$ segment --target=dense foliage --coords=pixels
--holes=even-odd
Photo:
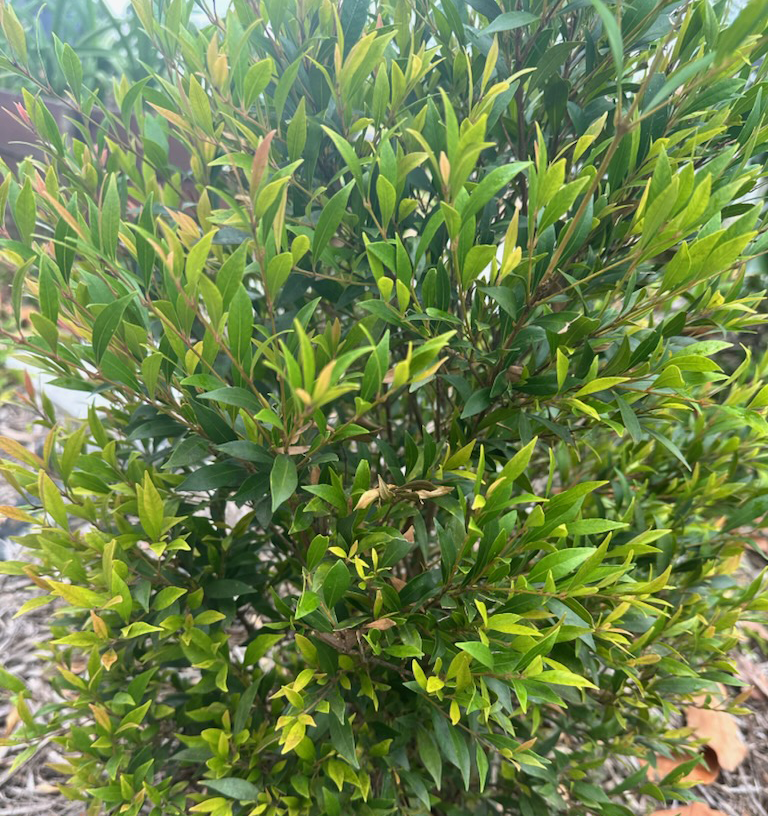
[[[22,539],[32,559],[2,567],[31,579],[27,610],[51,604],[50,673],[61,702],[36,709],[18,678],[0,673],[25,723],[14,738],[34,746],[53,735],[66,759],[64,793],[89,801],[89,812],[252,814],[631,814],[622,801],[628,790],[671,799],[684,768],[652,783],[645,762],[690,743],[676,713],[692,695],[736,683],[728,656],[739,616],[765,610],[761,579],[742,587],[731,575],[751,524],[768,510],[764,472],[768,361],[752,362],[739,337],[764,320],[746,262],[768,249],[761,152],[768,146],[765,5],[754,1],[728,25],[725,4],[535,0],[396,0],[373,7],[365,0],[235,0],[222,17],[181,0],[133,3],[164,72],[116,84],[117,109],[93,94],[73,48],[61,60],[81,138],[62,140],[41,94],[25,93],[22,116],[46,152],[44,161],[26,161],[0,185],[0,208],[9,210],[1,256],[15,267],[13,306],[32,305],[31,328],[6,335],[25,360],[50,372],[57,384],[95,394],[87,422],[58,421],[44,395],[26,395],[51,433],[39,454],[4,440],[3,476],[20,492],[20,505],[3,511],[35,525]],[[2,20],[10,60],[23,76],[29,50],[19,18],[5,5]],[[625,769],[622,786],[602,784],[608,757]],[[182,145],[187,165],[172,166],[168,146]]]

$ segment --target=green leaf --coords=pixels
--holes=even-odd
[[[519,616],[507,613],[500,613],[489,616],[487,626],[488,629],[506,634],[519,635],[533,637],[542,636],[538,629],[518,624]]]
[[[253,414],[257,414],[262,408],[262,404],[253,393],[243,388],[235,386],[229,386],[211,390],[199,395],[200,399],[210,400],[223,405],[242,408]]]
[[[187,590],[179,587],[165,587],[154,597],[152,604],[152,608],[159,611],[165,609],[181,597],[187,593]]]
[[[321,562],[328,548],[330,540],[328,536],[322,535],[316,535],[312,541],[308,549],[306,558],[307,564],[307,569],[311,571],[315,569]]]
[[[271,509],[273,513],[294,494],[298,485],[298,478],[295,464],[289,455],[281,454],[275,458],[270,474]]]
[[[344,596],[351,585],[351,577],[348,569],[343,561],[338,560],[334,564],[328,571],[323,580],[322,585],[323,596],[328,607],[333,608]]]
[[[348,719],[341,723],[333,711],[329,716],[330,734],[332,746],[353,768],[359,769],[359,763],[356,755],[354,738],[351,726]]]
[[[740,12],[727,28],[718,35],[716,53],[718,59],[723,59],[734,55],[747,37],[752,33],[760,33],[764,28],[766,10],[764,0],[751,0],[742,6]]]
[[[255,637],[247,646],[243,660],[244,666],[250,666],[254,665],[269,652],[269,650],[283,639],[283,635],[279,634],[263,634]]]
[[[59,596],[73,606],[90,609],[102,606],[107,600],[109,596],[101,594],[87,588],[48,579],[47,582],[54,594]]]
[[[365,24],[368,18],[369,4],[366,0],[345,0],[342,4],[340,17],[342,25],[345,47],[345,53],[348,53],[352,45],[358,41],[364,29]]]
[[[589,177],[582,177],[561,187],[549,201],[546,206],[542,215],[538,228],[541,233],[553,224],[571,208],[577,197],[589,184]]]
[[[379,207],[381,215],[381,222],[385,230],[389,223],[394,213],[396,202],[396,192],[394,187],[383,175],[379,175],[376,184],[377,195],[379,200]]]
[[[617,20],[605,4],[600,0],[589,0],[601,19],[608,40],[619,81],[623,73],[623,56],[624,48],[620,29]]]
[[[715,57],[715,53],[711,52],[691,62],[685,64],[669,78],[653,96],[643,107],[650,110],[654,108],[670,96],[679,88],[699,73],[705,71],[712,63]]]
[[[417,732],[417,747],[419,752],[419,756],[424,766],[433,778],[436,787],[440,790],[442,775],[442,759],[436,743],[432,735],[425,730],[420,728]]]
[[[244,286],[240,284],[237,288],[231,303],[227,323],[229,340],[236,359],[244,366],[249,364],[253,327],[253,309],[249,295]]]
[[[504,32],[509,31],[526,26],[538,21],[539,17],[524,11],[512,11],[500,14],[483,30],[483,34],[490,35],[499,32]]]
[[[250,108],[253,104],[258,96],[267,88],[274,72],[274,60],[270,57],[266,57],[256,62],[249,67],[245,75],[244,82],[244,104],[245,108]]]
[[[113,173],[109,178],[102,201],[100,219],[101,245],[102,249],[109,259],[114,259],[116,255],[120,223],[120,198],[117,186],[117,178]]]
[[[201,783],[205,786],[228,798],[236,800],[240,802],[256,800],[261,792],[261,788],[246,780],[234,777],[223,777],[214,780],[210,779],[202,779]]]
[[[185,272],[189,287],[194,288],[197,284],[199,278],[204,268],[209,255],[211,246],[216,230],[211,230],[200,239],[190,250],[186,260],[185,268]]]
[[[462,419],[471,417],[483,411],[490,406],[491,402],[490,396],[491,392],[491,388],[484,388],[472,394],[465,404],[461,414]]]
[[[301,53],[283,72],[278,81],[274,92],[273,99],[275,113],[277,121],[281,121],[284,108],[289,94],[293,87],[304,57]]]
[[[289,153],[289,158],[293,161],[300,157],[306,143],[307,135],[306,102],[306,98],[302,96],[298,105],[295,113],[287,129],[287,142]]]
[[[207,93],[202,87],[200,83],[194,75],[190,75],[189,80],[189,101],[193,122],[201,128],[209,136],[213,136],[213,123],[210,102]]]
[[[511,460],[506,464],[498,476],[511,482],[518,478],[527,468],[538,440],[537,436],[515,454]]]
[[[628,527],[627,523],[614,521],[603,519],[585,519],[572,522],[567,525],[568,532],[573,535],[594,534],[603,533]]]
[[[342,221],[354,182],[350,182],[331,198],[322,210],[314,233],[312,245],[312,254],[316,265],[319,261],[320,257]]]
[[[534,676],[535,681],[582,688],[598,688],[592,682],[581,676],[566,670],[545,670]]]
[[[469,654],[480,663],[493,670],[494,664],[494,659],[489,647],[483,643],[475,641],[469,642],[457,642],[456,646]]]
[[[363,399],[370,400],[376,396],[382,384],[389,366],[390,352],[389,345],[390,333],[388,329],[370,355],[364,370],[360,394]]]
[[[233,722],[232,731],[236,734],[243,730],[246,725],[250,720],[250,716],[257,693],[260,685],[261,677],[257,677],[246,689],[242,694],[238,703]]]
[[[209,465],[205,465],[189,475],[176,489],[183,492],[188,491],[204,491],[213,490],[223,487],[231,487],[241,483],[247,472],[239,465],[227,462],[219,462]],[[199,456],[198,450],[194,450],[192,455]]]
[[[642,439],[643,433],[640,423],[634,411],[628,402],[623,397],[616,395],[615,400],[618,406],[623,423],[630,435],[633,441],[637,442]]]
[[[159,541],[163,533],[164,510],[164,502],[152,481],[148,470],[144,474],[143,484],[137,487],[139,517],[141,524],[151,541]]]
[[[475,747],[476,755],[476,764],[478,773],[479,789],[482,794],[484,790],[489,769],[489,761],[483,748],[478,742]]]
[[[15,223],[22,241],[26,245],[30,245],[33,232],[35,228],[37,215],[36,198],[30,177],[27,177],[12,209]]]
[[[39,479],[41,495],[43,506],[47,514],[61,527],[66,530],[69,530],[69,522],[67,510],[59,490],[47,473],[40,471],[40,481]]]
[[[13,675],[4,669],[0,667],[0,688],[2,688],[17,693],[25,691],[26,687],[22,680]]]
[[[558,390],[561,390],[568,374],[569,362],[567,356],[558,348],[556,352],[556,371]]]
[[[514,177],[531,166],[531,162],[525,161],[518,161],[502,167],[496,168],[485,175],[475,188],[461,211],[461,221],[462,225],[466,223],[468,219],[477,213],[498,193],[508,187]],[[509,14],[527,14],[524,12],[512,12]]]
[[[104,307],[93,323],[92,345],[94,357],[97,363],[101,361],[117,329],[120,325],[126,309],[134,295],[126,295]]]
[[[308,590],[302,594],[297,605],[295,616],[297,620],[302,618],[316,610],[320,606],[321,600],[319,596],[314,592]]]
[[[468,288],[491,263],[496,254],[496,247],[489,245],[476,245],[471,247],[464,261],[461,276],[464,289]]]
[[[272,298],[276,298],[290,275],[293,267],[293,258],[292,253],[288,251],[275,256],[270,261],[267,266],[266,277],[267,288]]]
[[[357,182],[362,186],[362,168],[358,157],[354,149],[344,137],[338,134],[323,124],[322,128],[332,141],[339,152],[347,168]]]
[[[222,297],[222,305],[224,309],[228,309],[233,298],[238,291],[243,280],[248,243],[243,242],[238,247],[223,263],[216,276],[216,285]]]
[[[61,67],[64,74],[76,100],[79,102],[81,98],[81,92],[83,77],[83,70],[81,61],[72,47],[66,42],[61,50],[60,63]]]
[[[158,626],[142,621],[136,621],[121,629],[121,637],[127,639],[131,639],[135,637],[139,637],[154,633],[163,631],[162,627]]]
[[[0,13],[0,21],[3,32],[16,58],[21,64],[26,66],[28,63],[28,56],[25,32],[12,6],[5,4]]]
[[[596,379],[588,383],[583,386],[572,395],[575,397],[579,397],[599,392],[600,391],[607,390],[618,384],[628,381],[628,377],[605,377]]]
[[[650,429],[649,433],[679,461],[689,472],[692,468],[677,445],[668,438],[657,432]]]
[[[544,580],[550,571],[554,580],[558,580],[573,571],[596,551],[594,547],[574,547],[545,555],[535,564],[527,576],[529,582],[534,583]]]
[[[60,283],[54,276],[52,272],[50,263],[44,262],[41,258],[41,263],[39,279],[39,297],[40,307],[43,315],[55,325],[57,321],[59,312],[59,293]]]

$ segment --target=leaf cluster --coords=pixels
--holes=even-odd
[[[52,384],[94,395],[86,420],[59,423],[45,395],[26,396],[50,434],[40,455],[4,439],[1,471],[21,499],[7,514],[33,524],[22,540],[34,560],[5,563],[3,571],[29,576],[32,595],[20,612],[51,605],[50,657],[60,702],[33,711],[21,681],[2,673],[32,745],[55,733],[66,756],[64,792],[96,813],[238,816],[534,814],[629,816],[627,790],[661,799],[681,796],[678,773],[650,782],[646,759],[686,748],[674,718],[693,695],[737,683],[729,657],[739,617],[765,612],[763,577],[744,587],[732,575],[748,530],[768,512],[765,457],[768,358],[754,359],[737,341],[765,321],[748,265],[768,248],[765,208],[768,18],[757,0],[726,24],[724,3],[399,0],[374,6],[363,0],[235,1],[222,16],[178,0],[134,0],[134,9],[165,71],[116,83],[116,108],[94,93],[74,51],[65,52],[75,136],[63,139],[47,107],[48,91],[26,91],[21,113],[44,155],[4,175],[0,195],[6,230],[0,256],[13,270],[12,307],[32,306],[31,327],[5,333],[19,356],[47,372]],[[26,31],[6,4],[1,20],[10,60],[24,76]],[[603,784],[607,757],[628,765],[624,784]]]

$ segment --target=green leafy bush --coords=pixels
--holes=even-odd
[[[82,71],[91,90],[98,91],[103,99],[108,96],[113,78],[126,71],[135,81],[144,77],[143,63],[160,64],[157,53],[145,37],[134,14],[124,15],[116,13],[110,0],[55,0],[45,3],[34,0],[18,0],[4,12],[8,15],[4,27],[8,47],[0,57],[0,87],[16,89],[33,82],[51,95],[58,96],[64,94],[75,72]],[[14,18],[20,30],[29,29],[29,35],[23,44],[14,29]],[[75,52],[77,59],[73,59],[71,51]]]
[[[90,801],[90,812],[173,814],[627,814],[626,791],[662,799],[676,796],[680,771],[657,783],[647,780],[647,760],[690,744],[675,715],[690,696],[736,682],[728,656],[739,617],[766,609],[761,578],[743,588],[731,575],[749,527],[768,510],[765,462],[766,359],[752,364],[738,336],[764,320],[746,262],[768,249],[760,153],[768,146],[765,6],[755,1],[726,27],[722,3],[576,3],[416,0],[372,7],[363,0],[235,1],[225,16],[190,20],[190,3],[135,0],[135,9],[169,74],[118,84],[118,112],[102,105],[70,62],[70,104],[87,120],[101,107],[97,137],[64,144],[41,98],[25,95],[25,114],[48,159],[24,164],[0,186],[17,238],[2,240],[3,257],[15,263],[14,308],[33,302],[32,331],[9,334],[21,357],[51,373],[56,384],[96,395],[86,422],[58,424],[44,396],[35,404],[50,433],[41,456],[8,443],[2,471],[23,502],[6,512],[35,523],[23,541],[33,561],[6,563],[4,571],[29,575],[33,592],[25,610],[51,604],[50,672],[61,703],[33,710],[18,679],[2,674],[25,723],[17,738],[32,744],[53,735],[66,759],[64,793]],[[3,21],[10,46],[23,63],[23,37],[6,6]],[[616,789],[602,782],[607,758],[625,767],[626,781]],[[188,171],[168,161],[172,141],[184,145]]]

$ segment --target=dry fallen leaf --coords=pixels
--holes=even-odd
[[[706,765],[700,763],[681,780],[695,784],[711,785],[719,775],[720,768],[715,751],[709,746],[705,746],[702,752]],[[691,757],[679,754],[670,758],[658,755],[656,759],[656,767],[649,770],[650,777],[655,781],[661,780],[680,765],[688,761]]]
[[[696,802],[673,808],[654,811],[650,816],[727,816],[722,811],[713,809],[704,803],[700,802]]]
[[[767,627],[760,623],[752,621],[741,621],[740,628],[745,631],[746,635],[750,638],[755,639],[759,638],[768,641],[768,627]]]
[[[692,728],[695,736],[708,742],[715,753],[720,767],[727,771],[734,771],[747,756],[748,750],[742,739],[738,724],[735,718],[729,712],[691,706],[686,708],[685,712],[688,726]]]
[[[16,707],[12,706],[10,709],[6,718],[5,729],[3,735],[5,738],[9,737],[16,727],[21,722],[21,718]]]
[[[751,698],[768,700],[768,675],[762,666],[745,656],[738,656],[737,663],[740,678],[745,682],[751,685]]]
[[[768,537],[757,535],[753,535],[753,543],[761,550],[766,554],[768,554]]]

